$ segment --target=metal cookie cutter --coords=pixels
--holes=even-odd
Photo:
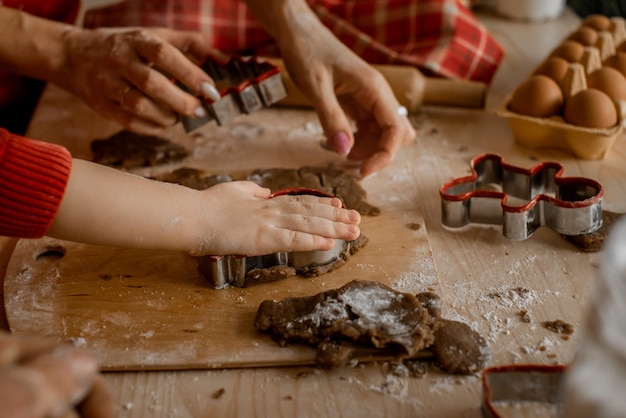
[[[287,93],[279,68],[267,62],[260,62],[255,58],[243,58],[236,55],[222,61],[215,59],[208,59],[199,66],[214,80],[217,89],[220,93],[221,99],[211,103],[203,99],[202,104],[208,116],[201,118],[193,118],[181,115],[181,120],[187,133],[214,120],[221,126],[240,115],[252,113],[264,107],[268,107],[286,97]]]
[[[332,250],[324,251],[290,252],[281,252],[258,256],[229,255],[223,256],[203,256],[198,258],[198,268],[211,287],[215,289],[221,289],[229,286],[246,287],[252,282],[271,281],[280,279],[282,274],[278,273],[268,280],[260,280],[254,273],[264,269],[268,270],[283,268],[287,269],[292,276],[304,268],[327,265],[336,261],[343,257],[349,246],[349,242],[342,240],[335,240],[335,245]],[[272,193],[269,198],[287,195],[301,195],[306,194],[324,197],[335,197],[330,194],[318,190],[306,188],[291,188]],[[288,277],[284,273],[281,277]]]
[[[455,228],[464,226],[470,223],[501,224],[505,238],[520,240],[528,238],[539,226],[547,226],[560,234],[574,236],[597,231],[602,225],[602,206],[604,190],[601,184],[591,179],[579,177],[560,177],[565,168],[557,162],[545,162],[538,164],[531,169],[525,169],[504,163],[503,158],[496,154],[482,154],[471,160],[472,175],[455,179],[441,186],[440,191],[442,214],[442,224],[447,227]]]
[[[529,365],[507,365],[487,368],[482,374],[483,397],[481,406],[483,418],[501,418],[505,416],[498,412],[497,403],[508,404],[513,407],[519,402],[539,402],[558,405],[562,400],[561,387],[567,366]]]

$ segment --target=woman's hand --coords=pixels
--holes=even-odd
[[[43,418],[65,416],[79,416],[85,418],[110,418],[114,416],[111,398],[102,378],[99,374],[95,360],[85,351],[66,344],[59,344],[48,338],[14,335],[0,331],[0,402],[3,417]]]
[[[366,176],[387,166],[400,148],[407,145],[415,140],[416,134],[407,117],[406,108],[401,107],[387,82],[381,74],[340,43],[323,27],[315,40],[305,36],[291,38],[293,45],[281,47],[285,64],[298,87],[312,100],[327,138],[327,146],[352,160],[361,161],[361,175]],[[350,119],[354,121],[357,129],[352,133]]]
[[[197,248],[193,253],[197,255],[209,254],[216,255],[238,254],[245,255],[263,255],[277,252],[327,250],[333,248],[335,239],[354,240],[361,234],[358,225],[361,219],[358,211],[343,209],[341,201],[337,198],[329,198],[310,195],[282,196],[270,198],[270,190],[246,181],[239,181],[220,184],[201,192],[201,209],[196,230],[201,232]]]
[[[77,95],[90,106],[102,114],[115,120],[128,129],[142,134],[157,134],[164,128],[177,122],[179,114],[195,117],[205,116],[205,111],[196,96],[204,96],[212,102],[220,97],[211,78],[188,57],[198,60],[216,52],[206,45],[201,34],[163,29],[101,29],[91,30],[71,28],[63,36],[65,59],[63,65],[52,81]],[[173,83],[172,78],[182,83],[190,92],[185,91]]]
[[[269,33],[275,38],[290,76],[302,91],[309,97],[316,109],[326,136],[329,147],[353,160],[362,161],[361,175],[366,176],[386,166],[400,148],[414,141],[416,134],[406,116],[406,109],[401,107],[384,77],[344,45],[321,23],[303,0],[246,0],[247,5]],[[356,123],[356,133],[352,133],[350,118]]]

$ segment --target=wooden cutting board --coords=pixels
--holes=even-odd
[[[281,281],[242,288],[210,289],[198,271],[195,258],[185,254],[121,249],[77,244],[48,238],[20,241],[10,261],[5,282],[5,293],[7,317],[12,331],[49,335],[62,339],[70,339],[94,352],[106,370],[212,368],[304,364],[314,362],[314,350],[299,346],[279,347],[271,339],[255,330],[253,324],[257,307],[263,300],[314,294],[323,290],[338,287],[354,279],[376,280],[408,292],[436,289],[437,282],[425,228],[414,230],[406,226],[407,221],[391,214],[365,220],[363,230],[371,242],[343,266],[331,273],[314,279],[294,277]]]
[[[381,216],[364,218],[361,231],[370,239],[369,244],[338,270],[314,279],[297,277],[247,288],[210,289],[197,270],[196,259],[185,254],[131,250],[77,244],[48,238],[19,241],[7,268],[5,283],[5,306],[10,327],[13,332],[42,334],[71,340],[96,354],[104,370],[125,370],[219,368],[309,364],[314,361],[314,350],[303,346],[280,347],[267,336],[256,331],[253,323],[257,308],[262,300],[309,295],[340,286],[354,279],[373,280],[388,284],[401,291],[415,293],[429,289],[438,291],[438,282],[424,220],[418,210],[419,192],[414,184],[417,147],[410,147],[393,163],[393,167],[363,181],[369,202],[381,208]],[[314,112],[284,110],[268,120],[261,111],[221,127],[210,125],[189,136],[177,127],[164,135],[192,149],[190,157],[180,165],[206,169],[216,173],[230,173],[269,167],[293,168],[308,165],[322,166],[339,161],[338,156],[319,147],[320,131]],[[71,111],[59,110],[59,117],[41,125],[40,136],[45,140],[47,129],[58,134],[53,137],[79,157],[88,158],[89,141],[107,135],[120,128],[99,118],[80,104]],[[76,119],[89,128],[75,129]],[[171,171],[178,166],[169,166],[160,171]]]

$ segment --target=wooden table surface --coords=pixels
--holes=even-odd
[[[620,137],[605,159],[600,161],[581,161],[561,151],[527,149],[515,144],[506,122],[491,113],[514,88],[580,21],[573,13],[567,11],[559,20],[530,24],[506,21],[485,12],[478,15],[505,49],[507,55],[490,89],[486,111],[434,108],[425,108],[410,118],[418,133],[418,140],[410,147],[416,156],[410,162],[401,157],[383,172],[364,180],[365,189],[379,176],[406,182],[405,176],[412,176],[407,184],[420,199],[404,202],[424,218],[437,271],[439,286],[446,308],[444,316],[465,321],[487,338],[491,352],[490,365],[518,363],[567,364],[572,360],[583,329],[586,306],[600,255],[580,252],[551,230],[542,228],[526,241],[507,241],[498,226],[475,226],[461,230],[449,230],[441,227],[438,189],[445,181],[468,173],[470,158],[484,152],[499,152],[508,162],[528,168],[543,160],[560,161],[565,167],[565,175],[591,177],[605,186],[605,209],[626,213],[626,146]],[[121,372],[105,374],[121,417],[364,417],[480,417],[481,376],[451,376],[429,367],[424,377],[413,377],[392,371],[387,364],[367,364],[328,372],[305,367],[155,372]],[[114,126],[96,116],[75,99],[55,88],[48,88],[36,113],[29,135],[50,141],[76,133],[77,143],[63,143],[80,157],[86,157],[84,134],[101,126],[109,130]],[[574,333],[568,341],[540,326],[542,320],[564,320],[574,326]],[[15,240],[1,238],[0,266],[6,267]],[[300,117],[309,118],[303,130],[319,130],[314,112],[298,111]],[[274,119],[282,110],[263,110],[266,124],[280,123]],[[374,203],[383,199],[403,199],[383,193],[369,196]],[[525,323],[518,314],[526,310],[531,320]],[[58,118],[58,131],[50,129]]]

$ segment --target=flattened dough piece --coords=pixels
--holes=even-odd
[[[218,184],[226,182],[233,181],[232,177],[228,175],[223,175],[219,174],[215,175],[211,175],[201,170],[188,167],[182,167],[170,173],[167,173],[156,179],[162,181],[179,184],[196,190],[203,190]]]
[[[126,130],[122,130],[107,138],[94,140],[90,145],[93,156],[92,161],[100,164],[128,169],[142,167],[152,167],[182,160],[188,156],[188,150],[180,145],[163,138],[154,136],[142,136]]]
[[[355,280],[337,289],[325,291],[309,297],[293,298],[286,298],[280,301],[267,300],[262,302],[257,312],[254,325],[259,330],[267,332],[282,346],[290,342],[299,342],[317,346],[322,342],[327,343],[349,341],[380,349],[393,349],[398,358],[411,357],[420,350],[431,345],[434,340],[433,319],[414,295],[398,292],[383,284],[376,282]]]
[[[376,216],[380,214],[380,209],[370,204],[366,200],[367,192],[360,186],[358,178],[342,170],[330,167],[317,167],[307,166],[297,169],[272,169],[256,170],[249,175],[248,179],[275,192],[279,190],[298,187],[314,188],[332,194],[342,199],[347,208],[356,210],[363,216]]]
[[[489,356],[487,345],[485,339],[479,334],[466,324],[462,322],[439,318],[435,333],[435,341],[432,348],[436,360],[440,367],[450,373],[457,374],[471,374],[480,371],[485,365]]]

